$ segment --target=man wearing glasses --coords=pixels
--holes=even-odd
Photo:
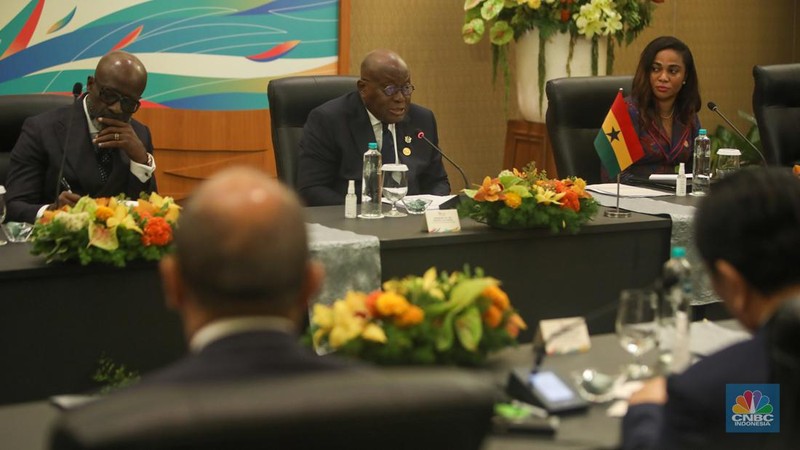
[[[119,50],[103,56],[98,63],[93,76],[88,77],[87,94],[78,98],[74,105],[49,111],[26,120],[11,156],[7,185],[8,220],[34,222],[46,209],[72,205],[83,195],[98,197],[114,196],[122,193],[137,199],[141,191],[150,192],[157,190],[154,175],[155,167],[151,137],[148,127],[130,117],[139,109],[141,96],[147,84],[147,72],[141,61],[131,54]]]
[[[450,187],[439,153],[418,137],[419,130],[434,143],[439,142],[435,118],[430,110],[410,102],[414,89],[408,67],[400,56],[389,50],[375,50],[367,55],[361,65],[361,78],[357,83],[357,90],[323,104],[310,113],[303,131],[298,162],[297,187],[301,196],[309,206],[343,204],[349,179],[355,180],[359,193],[362,175],[362,158],[370,142],[377,142],[382,154],[383,163],[399,163],[408,166],[408,195],[423,194],[449,195]]]

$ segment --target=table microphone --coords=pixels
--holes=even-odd
[[[707,105],[709,109],[719,115],[737,134],[740,137],[759,155],[762,161],[764,166],[766,166],[767,162],[764,156],[760,150],[737,128],[719,109],[716,103],[710,101]]]
[[[82,92],[82,83],[77,82],[73,85],[72,94],[74,98],[74,102],[71,106],[69,117],[69,123],[67,124],[66,135],[62,152],[62,156],[56,181],[54,204],[58,205],[58,199],[62,188],[71,191],[71,188],[69,184],[63,176],[64,168],[66,161],[66,156],[71,133],[72,123],[74,119],[75,102],[76,104]]]
[[[464,185],[464,189],[468,189],[470,185],[467,177],[463,169],[450,158],[436,145],[426,137],[424,132],[420,129],[417,129],[417,138],[423,140],[434,149],[443,157],[453,165],[460,173],[463,179]]]

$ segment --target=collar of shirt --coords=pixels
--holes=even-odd
[[[254,331],[278,331],[290,334],[296,334],[296,326],[292,321],[284,317],[272,316],[243,316],[239,317],[233,317],[216,320],[204,326],[193,335],[189,343],[190,351],[194,353],[198,353],[211,343],[223,338],[236,334]]]
[[[93,139],[100,131],[99,124],[92,120],[89,113],[87,102],[88,95],[85,95],[83,99],[83,107],[88,126],[88,130]]]
[[[383,136],[383,123],[372,114],[369,110],[365,108],[368,114],[379,149],[383,149],[383,144],[382,140]],[[393,124],[388,124],[388,128],[392,135],[395,142],[395,162],[398,162],[397,155],[397,148],[396,141],[397,143],[396,132],[396,125],[392,123]]]

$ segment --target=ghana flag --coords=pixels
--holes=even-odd
[[[595,149],[608,173],[609,177],[613,178],[643,156],[641,145],[630,118],[621,90],[617,95],[594,142]]]

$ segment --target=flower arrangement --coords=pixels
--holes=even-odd
[[[382,364],[462,364],[473,365],[484,361],[489,353],[514,344],[519,331],[527,326],[512,307],[507,295],[499,286],[499,280],[485,276],[479,267],[472,274],[467,266],[462,272],[438,272],[432,266],[422,277],[414,276],[387,281],[381,289],[368,294],[361,292],[348,292],[344,299],[337,300],[331,306],[320,304],[314,305],[309,333],[316,348],[328,348],[339,353]]]
[[[500,228],[517,229],[539,227],[549,227],[553,233],[564,229],[575,233],[597,212],[598,204],[585,189],[586,183],[583,179],[575,177],[566,178],[561,180],[548,179],[545,171],[537,171],[535,164],[531,163],[521,172],[516,169],[504,170],[495,178],[486,177],[478,190],[464,189],[467,198],[459,202],[458,211],[461,217],[470,217],[477,221]]]
[[[172,198],[153,194],[134,202],[123,197],[99,198],[83,197],[72,207],[66,206],[56,211],[46,211],[35,224],[32,235],[33,246],[32,253],[45,255],[47,262],[77,260],[83,265],[96,262],[122,267],[129,261],[138,259],[149,260],[158,260],[171,249],[173,231],[181,210]]]
[[[612,73],[614,58],[614,42],[630,44],[651,21],[655,3],[663,3],[664,0],[464,0],[465,22],[462,28],[462,38],[468,44],[474,44],[480,41],[487,30],[493,47],[493,66],[496,72],[498,65],[502,66],[507,87],[510,78],[507,56],[507,47],[512,39],[517,39],[530,30],[538,30],[540,39],[539,60],[539,89],[543,92],[545,77],[544,44],[554,33],[570,33],[570,43],[569,64],[577,37],[582,36],[592,41],[592,75],[598,75],[598,39],[604,38],[608,39],[606,73]]]

